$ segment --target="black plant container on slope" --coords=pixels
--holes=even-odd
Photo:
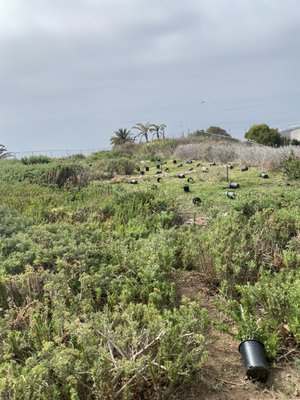
[[[238,183],[234,182],[229,182],[228,187],[231,189],[236,189],[240,188],[240,185]]]
[[[268,376],[269,370],[269,366],[266,358],[264,346],[260,341],[256,340],[245,340],[239,344],[239,351],[243,360],[243,361],[247,376],[252,379],[259,380],[266,380]]]

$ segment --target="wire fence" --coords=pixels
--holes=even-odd
[[[48,156],[52,158],[56,158],[71,157],[69,156],[80,154],[86,156],[90,155],[93,153],[101,151],[107,151],[111,149],[110,147],[105,147],[107,148],[99,148],[77,149],[64,149],[42,150],[37,150],[17,152],[11,151],[9,153],[9,158],[14,159],[20,159],[24,157],[28,157],[37,155]]]

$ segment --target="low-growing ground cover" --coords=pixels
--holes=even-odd
[[[177,389],[205,367],[212,344],[212,337],[220,337],[227,332],[239,340],[256,337],[264,342],[270,361],[288,355],[299,356],[300,324],[298,311],[300,306],[299,289],[300,242],[299,183],[294,179],[288,187],[285,175],[280,171],[268,171],[269,179],[260,179],[261,168],[251,167],[243,173],[239,164],[228,170],[229,180],[240,183],[234,201],[228,197],[227,168],[222,164],[212,165],[199,159],[187,165],[186,160],[156,159],[152,161],[131,158],[115,160],[107,153],[86,158],[55,160],[42,164],[5,161],[0,163],[0,269],[0,332],[1,338],[0,399],[124,399],[173,397]],[[176,274],[194,272],[199,282],[199,297],[181,298]],[[201,204],[192,203],[195,196],[200,197]],[[209,303],[203,302],[204,294],[209,295]],[[189,193],[183,190],[184,184],[189,184]],[[185,179],[178,178],[178,173],[185,173]],[[210,312],[211,303],[217,312]],[[202,167],[208,167],[208,172],[202,172]],[[129,184],[134,178],[138,184]],[[190,176],[194,182],[186,182]]]

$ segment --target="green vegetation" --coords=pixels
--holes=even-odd
[[[216,135],[218,135],[230,137],[232,136],[224,129],[217,126],[211,126],[205,131],[209,134]]]
[[[110,139],[110,143],[114,146],[116,146],[121,145],[125,143],[129,143],[133,142],[133,138],[130,130],[121,128],[114,132],[115,136],[112,136]]]
[[[0,144],[0,159],[4,159],[10,156],[10,155],[7,151],[7,150],[4,145]]]
[[[49,163],[51,160],[51,158],[41,155],[37,155],[39,156],[23,157],[21,161],[26,165],[34,164],[38,164]]]
[[[271,128],[266,124],[257,124],[252,126],[251,126],[247,132],[245,134],[245,138],[255,142],[261,144],[269,146],[277,147],[284,144],[284,139],[280,134],[277,129]]]
[[[55,400],[166,398],[183,382],[191,379],[194,373],[204,367],[209,353],[213,318],[208,313],[200,296],[195,301],[179,296],[175,278],[182,270],[196,272],[204,287],[208,288],[224,314],[223,328],[240,339],[255,338],[264,342],[268,355],[272,359],[300,346],[300,286],[300,232],[298,156],[296,152],[275,170],[268,171],[270,178],[266,180],[258,178],[262,168],[250,166],[248,172],[242,172],[234,152],[228,143],[214,153],[214,142],[208,141],[207,160],[213,155],[219,155],[216,166],[210,167],[208,161],[189,157],[190,165],[179,155],[198,146],[179,140],[164,139],[142,145],[125,143],[108,152],[95,153],[88,157],[77,156],[64,159],[52,159],[48,162],[4,160],[0,164],[0,335],[0,399]],[[236,162],[230,173],[230,180],[240,184],[234,201],[226,196],[227,187],[225,162]],[[188,194],[182,190],[188,176],[194,177]],[[157,164],[162,165],[161,181],[157,182]],[[201,204],[196,206],[192,200],[195,195],[201,198]],[[178,179],[178,172],[185,172],[186,179]],[[286,186],[286,175],[293,180],[290,186]],[[209,173],[202,173],[202,167],[209,167]],[[129,185],[130,178],[137,180],[137,184]]]

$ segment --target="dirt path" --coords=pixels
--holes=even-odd
[[[276,367],[271,369],[270,375],[266,383],[255,383],[246,379],[244,368],[238,350],[239,343],[226,333],[212,332],[212,336],[216,337],[209,349],[209,357],[207,363],[199,374],[193,377],[192,382],[181,386],[177,392],[172,395],[172,399],[181,400],[273,400],[300,400],[300,366],[293,366],[281,363],[276,364]],[[216,319],[218,318],[218,311],[212,301],[212,296],[207,288],[203,284],[199,275],[195,272],[185,272],[180,274],[176,279],[176,284],[178,297],[184,295],[194,300],[200,292],[202,296],[201,304],[207,308],[211,316]]]

